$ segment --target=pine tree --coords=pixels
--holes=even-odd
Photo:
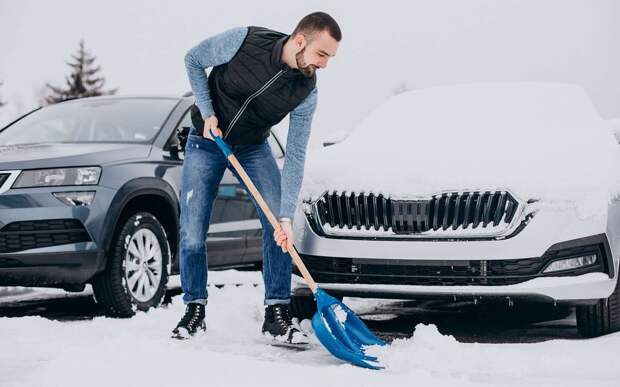
[[[72,56],[74,62],[66,62],[71,68],[71,74],[65,77],[66,83],[66,88],[56,87],[47,83],[46,86],[51,92],[44,100],[49,104],[60,102],[68,99],[115,94],[118,89],[104,91],[105,78],[98,76],[99,71],[101,70],[101,66],[93,66],[96,57],[91,55],[84,47],[84,41],[80,39],[78,53]]]

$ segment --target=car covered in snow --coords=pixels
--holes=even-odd
[[[297,249],[318,284],[333,295],[380,298],[418,298],[468,300],[502,299],[575,305],[579,331],[585,336],[596,336],[620,330],[620,298],[618,282],[618,261],[620,254],[620,149],[609,122],[601,118],[584,90],[579,86],[548,83],[490,83],[437,87],[406,92],[389,98],[351,132],[308,156],[302,198],[294,219]],[[306,317],[314,310],[309,288],[296,275],[294,279],[292,308],[297,316]]]
[[[76,99],[36,109],[0,130],[0,286],[22,286],[55,287],[80,292],[88,283],[92,284],[95,297],[111,315],[130,317],[136,309],[145,310],[160,303],[164,295],[169,274],[178,273],[179,192],[185,142],[192,126],[191,113],[195,98],[189,93],[183,96],[111,96]],[[262,264],[262,229],[257,212],[248,194],[228,169],[223,177],[213,209],[207,242],[210,268],[254,267]],[[277,164],[282,168],[284,151],[274,133],[268,139]]]

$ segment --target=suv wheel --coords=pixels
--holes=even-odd
[[[159,306],[165,294],[170,268],[171,255],[170,248],[164,228],[153,214],[146,212],[138,212],[129,217],[115,234],[111,249],[108,253],[108,261],[105,270],[96,276],[93,282],[93,288],[97,302],[101,303],[109,314],[118,317],[130,317],[134,315],[136,310],[146,311],[150,308]]]
[[[620,331],[620,281],[617,281],[616,288],[609,298],[599,300],[595,305],[577,306],[576,310],[577,324],[578,329],[582,336],[587,337],[598,337],[613,332]]]

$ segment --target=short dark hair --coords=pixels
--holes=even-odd
[[[342,34],[339,26],[335,20],[329,15],[323,12],[314,12],[307,15],[302,18],[297,25],[292,34],[293,36],[299,33],[309,36],[316,32],[327,30],[331,37],[340,43],[342,36]]]

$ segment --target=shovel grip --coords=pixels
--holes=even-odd
[[[215,135],[213,131],[209,128],[209,133],[216,143],[220,148],[225,155],[227,157],[232,154],[232,150],[230,148],[226,143],[222,137],[218,136]]]
[[[260,193],[236,158],[229,147],[220,136],[214,136],[213,132],[209,129],[212,136],[217,144],[226,156],[229,161],[238,173],[244,183],[260,207],[274,229],[280,228],[280,223],[273,214]],[[292,242],[287,250],[308,285],[313,293],[313,294],[317,292],[317,284],[313,279],[295,248]]]

